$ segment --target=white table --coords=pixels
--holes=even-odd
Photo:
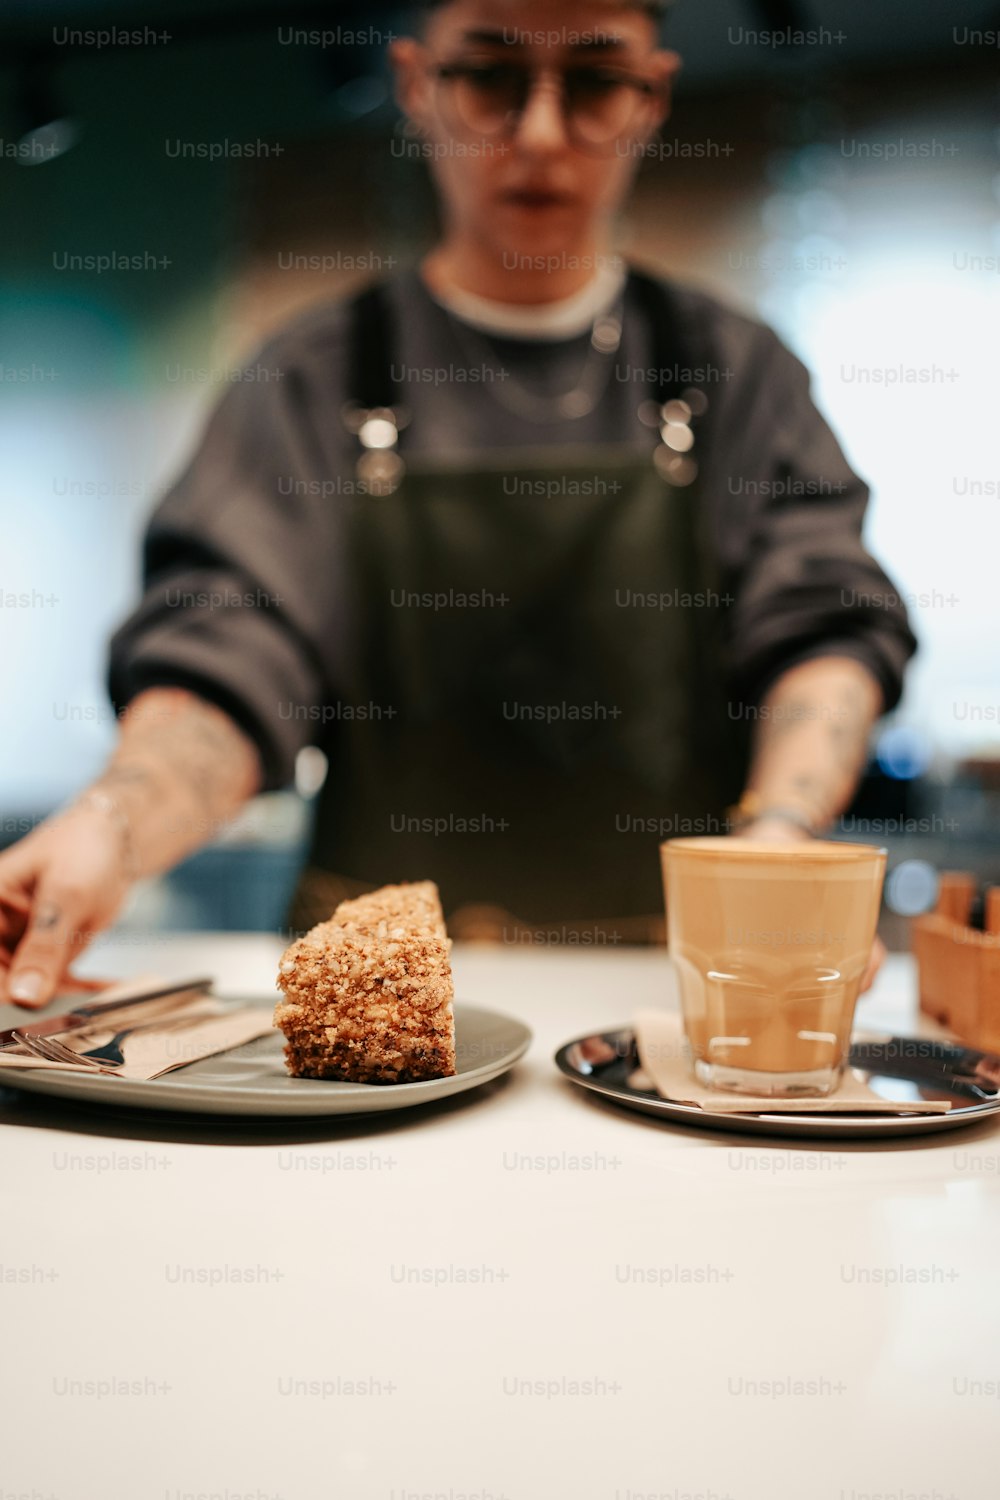
[[[866,1500],[991,1500],[997,1492],[995,1442],[1000,1416],[1000,1295],[996,1289],[1000,1136],[990,1125],[908,1141],[819,1146],[665,1126],[585,1096],[556,1074],[550,1056],[569,1036],[629,1021],[635,1005],[663,997],[667,962],[662,952],[520,948],[455,950],[459,996],[521,1015],[536,1031],[533,1049],[509,1078],[434,1108],[339,1123],[153,1122],[9,1093],[0,1095],[3,1219],[0,1340],[5,1391],[0,1493],[50,1500],[180,1500],[196,1494],[230,1500],[441,1500]],[[86,965],[94,973],[215,971],[221,990],[271,995],[278,939],[201,935],[139,944],[110,940]],[[898,1028],[911,1019],[912,971],[893,959],[861,1017]]]

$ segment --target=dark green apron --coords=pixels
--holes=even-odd
[[[663,931],[658,842],[673,834],[721,831],[724,809],[738,795],[742,748],[727,717],[720,667],[724,612],[697,525],[698,483],[677,488],[661,477],[647,452],[573,449],[569,454],[535,449],[483,458],[474,473],[412,458],[396,491],[343,500],[349,575],[345,604],[344,681],[325,748],[330,768],[318,803],[311,855],[292,914],[296,927],[327,917],[338,899],[389,881],[435,879],[454,933],[520,940],[534,932],[578,942],[647,940]]]

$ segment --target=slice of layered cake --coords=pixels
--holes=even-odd
[[[450,947],[436,885],[428,881],[384,887],[360,898],[342,902],[328,921],[318,924],[289,947],[281,960],[277,982],[285,998],[276,1005],[275,1023],[286,1036],[285,1065],[293,1076],[381,1084],[411,1082],[453,1075],[455,1071],[453,984],[449,959]]]

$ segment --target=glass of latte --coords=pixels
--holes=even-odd
[[[776,1097],[827,1095],[837,1087],[847,1059],[855,1005],[875,936],[887,851],[868,845],[817,841],[779,845],[738,838],[678,838],[661,845],[666,900],[669,950],[677,970],[686,1035],[698,1081],[716,1089]]]

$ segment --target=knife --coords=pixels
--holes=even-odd
[[[67,1031],[92,1022],[95,1017],[130,1006],[176,994],[211,990],[214,981],[210,976],[168,984],[155,981],[144,986],[131,986],[126,994],[119,994],[117,998],[74,1008],[72,1011],[48,1017],[35,1023],[15,1026],[0,1032],[0,1049],[17,1043],[16,1033],[41,1036]]]

